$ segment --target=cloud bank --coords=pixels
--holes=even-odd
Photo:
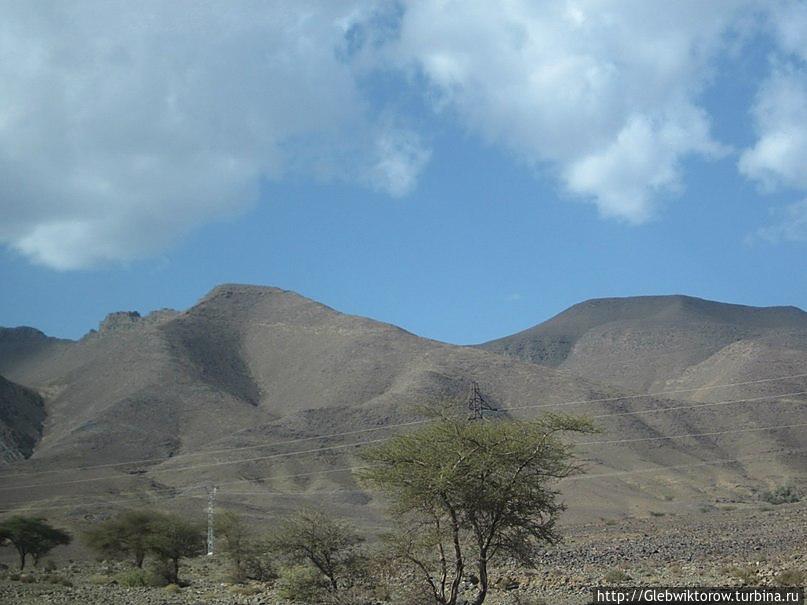
[[[690,157],[710,160],[728,151],[711,133],[711,118],[698,102],[732,36],[767,5],[729,0],[664,2],[586,0],[539,4],[525,0],[489,1],[414,0],[395,5],[370,1],[231,2],[146,2],[16,3],[0,7],[0,83],[0,241],[36,263],[62,270],[141,258],[158,253],[195,226],[240,211],[258,200],[261,182],[293,174],[350,182],[398,197],[411,193],[429,160],[428,133],[410,128],[408,116],[396,114],[367,83],[378,73],[424,97],[438,120],[445,119],[557,180],[568,197],[594,203],[602,215],[637,224],[653,218],[661,201],[683,189],[683,162]],[[805,65],[807,14],[804,3],[780,3],[764,23],[778,48],[769,77],[762,83],[752,112],[757,141],[742,153],[738,170],[763,186],[807,188],[807,79]]]
[[[358,181],[400,197],[411,189],[428,156],[417,135],[386,121],[379,123],[358,87],[350,62],[339,55],[351,26],[371,12],[372,5],[296,0],[292,3],[159,2],[4,3],[0,20],[0,202],[0,239],[36,262],[62,270],[142,257],[163,249],[178,236],[202,222],[238,211],[256,200],[261,180],[295,172]]]

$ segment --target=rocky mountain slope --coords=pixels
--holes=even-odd
[[[545,352],[516,359],[498,344],[490,350],[450,345],[422,338],[394,326],[341,313],[293,293],[273,288],[224,284],[186,312],[162,311],[143,317],[130,312],[111,314],[96,331],[75,342],[55,340],[29,329],[0,331],[0,374],[43,395],[47,415],[42,436],[30,458],[0,469],[0,508],[7,511],[26,506],[76,519],[89,518],[111,507],[148,503],[203,510],[207,486],[219,485],[219,503],[259,518],[308,503],[327,502],[333,510],[373,524],[380,501],[355,483],[350,470],[360,443],[381,439],[422,419],[421,405],[436,406],[465,415],[470,386],[475,383],[493,406],[514,417],[528,417],[550,410],[588,414],[604,431],[581,440],[599,442],[579,447],[590,473],[563,486],[573,515],[583,518],[670,509],[685,510],[790,479],[805,469],[803,428],[757,429],[803,421],[803,397],[788,395],[807,383],[766,384],[771,398],[748,404],[723,405],[704,380],[745,375],[738,358],[755,365],[758,351],[731,353],[732,362],[712,359],[715,368],[702,364],[719,352],[754,335],[753,345],[776,347],[782,373],[801,367],[799,353],[786,353],[775,334],[796,333],[788,343],[798,344],[799,310],[761,312],[746,322],[741,313],[727,327],[710,316],[714,307],[699,305],[699,328],[683,326],[684,336],[673,335],[677,306],[697,305],[688,298],[644,321],[623,310],[609,309],[605,323],[590,308],[583,316],[556,322],[529,350]],[[631,342],[657,341],[658,350],[684,339],[701,350],[673,373],[658,364],[631,374],[626,386],[671,381],[703,388],[701,395],[719,405],[693,408],[678,398],[637,396],[582,363],[573,367],[576,351],[601,351],[608,363],[633,368],[607,347],[627,333]],[[669,333],[653,324],[667,322]]]
[[[36,444],[41,437],[44,418],[44,404],[42,398],[34,392],[7,380],[0,375],[0,461],[8,463],[23,459],[31,455]]]
[[[481,348],[550,367],[562,368],[594,380],[641,392],[666,389],[671,386],[684,387],[750,380],[759,377],[797,373],[800,367],[807,373],[807,313],[795,307],[760,308],[714,302],[685,296],[649,296],[590,300],[576,305],[545,322],[513,335],[485,343]]]

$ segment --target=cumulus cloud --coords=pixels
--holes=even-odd
[[[770,75],[760,86],[752,111],[754,123],[758,137],[754,145],[742,153],[738,166],[743,174],[760,182],[767,189],[783,186],[807,189],[807,3],[782,3],[772,16],[780,53],[773,58],[773,67]]]
[[[4,3],[0,20],[0,188],[0,240],[41,264],[62,270],[142,257],[163,249],[180,234],[201,223],[242,209],[257,198],[260,180],[296,171],[362,182],[397,197],[411,190],[429,154],[418,136],[387,120],[377,120],[367,98],[361,94],[347,48],[353,26],[373,13],[371,2],[340,3],[306,0],[285,3],[241,2],[224,5],[214,2],[120,2],[42,3]]]
[[[257,200],[262,179],[280,179],[291,173],[352,182],[398,197],[411,193],[430,158],[427,132],[409,127],[423,117],[394,112],[395,91],[420,94],[435,108],[435,119],[453,119],[475,137],[505,149],[521,161],[557,179],[568,196],[593,202],[602,215],[637,224],[654,217],[660,200],[682,190],[685,158],[716,158],[727,151],[711,134],[711,119],[699,101],[730,33],[762,3],[728,0],[651,3],[644,0],[571,0],[541,4],[525,0],[410,0],[397,4],[372,0],[323,0],[210,2],[90,1],[70,5],[55,1],[4,3],[0,12],[0,241],[36,262],[61,270],[140,258],[157,253],[195,226],[242,210]],[[752,179],[804,187],[805,144],[804,28],[805,3],[783,3],[771,19],[784,59],[762,86],[754,112],[759,141],[742,155],[741,170]],[[393,90],[376,91],[371,83],[378,73]]]
[[[639,223],[651,217],[660,196],[681,186],[681,160],[690,155],[712,158],[725,151],[711,136],[709,116],[696,103],[709,78],[715,57],[723,48],[725,35],[748,5],[737,1],[651,3],[640,0],[609,2],[593,0],[541,3],[520,0],[492,3],[481,0],[432,1],[416,0],[408,4],[392,55],[405,67],[424,76],[432,87],[437,109],[454,115],[466,128],[492,142],[506,146],[526,162],[551,168],[571,192],[593,201],[603,214]]]
[[[789,205],[782,211],[777,213],[777,220],[771,225],[759,229],[748,241],[752,242],[758,240],[764,240],[771,243],[790,242],[807,242],[807,198],[798,202]]]

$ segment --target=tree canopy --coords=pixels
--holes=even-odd
[[[270,546],[274,551],[284,555],[294,563],[304,563],[312,566],[327,579],[329,590],[334,593],[352,582],[352,568],[357,560],[357,547],[363,540],[353,528],[343,521],[336,520],[321,512],[313,509],[304,509],[284,519],[270,539]]]
[[[86,531],[83,538],[87,546],[100,553],[112,556],[130,556],[137,567],[141,569],[147,550],[147,540],[153,526],[161,517],[160,513],[146,510],[140,511],[124,511]]]
[[[201,526],[187,521],[177,515],[167,514],[162,514],[152,525],[146,541],[147,549],[168,565],[167,576],[168,581],[172,583],[178,583],[179,563],[182,558],[194,557],[204,552],[204,536]]]
[[[473,564],[480,578],[473,605],[483,604],[489,587],[489,563],[497,557],[506,555],[528,563],[532,562],[542,543],[555,543],[559,538],[555,525],[558,515],[564,509],[555,482],[580,470],[574,461],[570,444],[562,438],[564,433],[595,431],[588,420],[570,416],[553,414],[529,421],[496,420],[486,421],[440,418],[418,430],[398,436],[383,444],[362,450],[362,457],[370,466],[359,473],[366,484],[387,494],[392,504],[392,512],[401,522],[401,530],[389,539],[398,557],[414,566],[427,584],[436,604],[455,605],[466,566]]]
[[[16,549],[19,557],[20,569],[24,569],[28,555],[32,556],[35,566],[41,557],[49,552],[58,545],[68,545],[71,541],[71,536],[65,532],[50,525],[45,519],[36,517],[15,516],[0,522],[0,544],[9,543]]]

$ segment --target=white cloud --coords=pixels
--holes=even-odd
[[[388,191],[390,195],[398,197],[405,195],[413,189],[420,173],[430,158],[431,153],[423,144],[420,137],[410,131],[405,131],[389,128],[381,133],[377,141],[377,159],[372,168],[369,175],[369,183],[374,186]]]
[[[757,230],[753,237],[749,238],[751,242],[760,239],[773,243],[788,242],[807,242],[807,199],[791,204],[784,208],[784,211],[779,213],[779,219],[773,224]]]
[[[396,91],[377,94],[367,81],[376,75],[405,74],[433,105],[438,119],[450,117],[478,138],[504,148],[521,161],[557,178],[569,195],[593,202],[603,215],[638,224],[653,217],[660,200],[683,189],[683,162],[687,157],[713,158],[726,152],[710,133],[710,117],[698,103],[731,31],[744,26],[752,12],[768,5],[748,0],[683,0],[664,4],[639,0],[572,0],[537,4],[528,0],[407,0],[400,7],[376,0],[321,0],[212,2],[90,1],[69,5],[56,1],[5,3],[0,10],[0,241],[39,263],[63,270],[154,255],[199,224],[237,212],[257,200],[261,179],[279,179],[290,173],[355,182],[397,197],[411,192],[430,157],[425,132],[407,127],[416,117],[394,113]],[[807,120],[804,115],[805,3],[782,3],[773,15],[778,43],[788,57],[762,86],[754,114],[760,141],[743,155],[741,170],[754,179],[803,187]]]
[[[807,189],[807,70],[794,64],[777,66],[769,77],[761,86],[753,108],[753,115],[758,138],[754,146],[742,153],[739,163],[740,171],[748,177],[757,180],[770,189],[780,186],[786,186]]]
[[[516,0],[492,3],[484,0],[429,1],[412,0],[403,18],[401,36],[390,52],[400,64],[424,75],[433,88],[438,110],[452,113],[470,131],[511,150],[528,163],[552,167],[570,192],[592,200],[603,214],[638,223],[649,219],[661,194],[681,187],[681,160],[690,155],[713,157],[724,150],[711,136],[709,116],[697,105],[697,97],[707,83],[715,57],[723,48],[724,36],[748,4],[734,1],[649,3],[644,0],[611,1],[591,0],[545,3]]]
[[[355,72],[344,50],[349,29],[372,11],[372,2],[340,3],[306,0],[289,3],[238,2],[128,2],[4,3],[0,15],[0,208],[0,240],[37,262],[62,270],[142,257],[159,251],[193,226],[248,206],[256,199],[261,178],[277,178],[293,170],[366,183],[396,196],[410,191],[428,156],[416,134],[375,119],[367,98],[360,93]]]
[[[786,1],[773,4],[768,15],[776,47],[771,57],[771,72],[761,84],[751,111],[757,136],[756,143],[741,154],[738,164],[740,172],[750,179],[756,180],[767,191],[785,187],[807,192],[807,2]],[[786,241],[795,242],[807,241],[807,200],[801,200],[773,213],[779,217],[777,222],[756,231],[748,240],[752,241],[761,239],[774,243]]]

